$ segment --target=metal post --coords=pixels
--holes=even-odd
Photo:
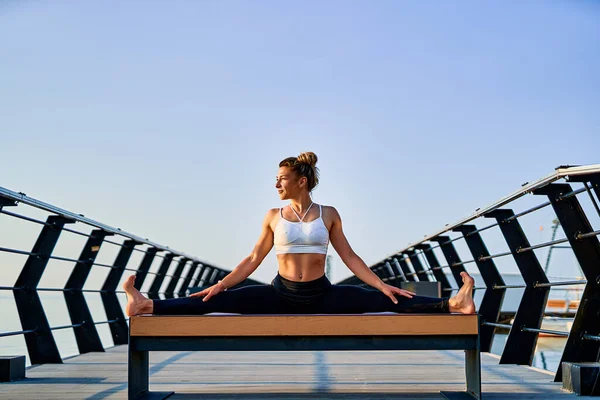
[[[522,331],[523,327],[539,329],[541,324],[550,288],[546,287],[536,287],[535,283],[548,283],[548,280],[536,256],[533,251],[519,252],[520,248],[530,247],[530,244],[517,218],[513,218],[514,212],[508,209],[497,209],[485,215],[486,218],[495,218],[511,252],[526,285],[525,290],[513,322],[500,362],[502,364],[524,364],[531,365],[538,337],[538,332]]]
[[[49,216],[31,251],[19,276],[14,286],[13,294],[15,299],[23,331],[35,331],[24,334],[31,364],[56,363],[62,363],[61,357],[52,334],[44,309],[37,291],[37,287],[62,231],[64,225],[75,221],[59,216]]]
[[[388,283],[394,286],[399,287],[400,287],[400,280],[397,273],[394,270],[389,260],[385,260],[385,266],[387,273],[390,278],[389,277]]]
[[[148,272],[157,253],[157,252],[162,251],[155,247],[151,247],[147,249],[145,254],[140,264],[136,273],[136,278],[134,286],[137,290],[141,291],[142,286],[148,274]]]
[[[439,236],[430,240],[433,241],[438,242],[455,280],[460,289],[463,285],[462,278],[459,274],[466,271],[463,265],[453,265],[456,263],[461,263],[461,260],[456,250],[454,244],[450,240],[449,236]]]
[[[169,283],[165,292],[165,298],[174,298],[174,293],[180,277],[183,271],[186,264],[189,260],[183,256],[179,261],[175,271]]]
[[[205,287],[208,285],[207,282],[209,278],[212,274],[214,267],[207,265],[203,266],[205,267],[203,271],[203,276],[200,277],[200,281],[198,287]]]
[[[413,273],[409,268],[407,263],[402,255],[399,255],[394,258],[398,263],[407,281],[411,282],[418,281]]]
[[[387,278],[387,276],[383,270],[384,267],[383,262],[380,262],[369,268],[381,279]]]
[[[148,351],[142,351],[134,350],[132,345],[130,343],[128,355],[128,399],[132,400],[133,399],[140,398],[149,392],[149,356]]]
[[[197,276],[194,280],[191,285],[193,287],[202,287],[203,277],[208,266],[206,265],[208,264],[201,264],[200,270]]]
[[[558,199],[561,195],[572,191],[571,186],[567,184],[552,184],[534,191],[534,195],[547,195],[584,274],[587,281],[563,354],[554,381],[562,381],[562,371],[561,366],[563,361],[576,362],[597,361],[600,348],[600,342],[585,340],[581,337],[585,334],[600,335],[600,283],[600,244],[597,236],[577,239],[578,234],[584,234],[594,231],[579,202],[575,196],[562,200]],[[599,176],[585,178],[596,179],[592,184],[595,189],[599,188],[600,178]]]
[[[78,325],[73,327],[74,332],[79,351],[80,353],[95,352],[103,352],[104,349],[83,293],[82,290],[105,237],[112,234],[102,230],[93,230],[85,245],[77,262],[64,288],[64,295],[72,325]]]
[[[154,299],[158,299],[159,295],[160,289],[165,278],[169,268],[175,255],[172,253],[167,253],[164,258],[160,266],[156,275],[155,276],[148,293],[149,298]]]
[[[480,354],[480,349],[474,350],[465,350],[465,368],[467,388],[467,393],[468,393],[477,399],[481,399],[481,377]]]
[[[446,275],[440,267],[440,265],[431,247],[431,245],[427,244],[420,244],[414,247],[418,249],[422,250],[424,254],[436,280],[441,283],[442,294],[448,292],[444,289],[451,289],[452,287],[450,284]]]
[[[125,240],[114,262],[113,267],[110,271],[102,287],[101,296],[107,317],[109,321],[109,325],[115,346],[116,344],[128,344],[128,326],[121,306],[117,297],[116,290],[128,262],[135,247],[140,243],[133,240]]]
[[[391,259],[390,268],[391,266],[393,272],[396,277],[398,283],[398,287],[400,286],[400,282],[407,282],[408,280],[401,268],[401,267],[396,257],[392,257]]]
[[[3,207],[10,206],[17,206],[17,205],[16,201],[4,197],[0,197],[0,211],[1,211]]]
[[[185,297],[186,293],[187,290],[189,286],[193,276],[199,264],[199,262],[195,261],[193,262],[192,262],[188,271],[179,290],[178,295],[178,297]]]
[[[495,330],[495,326],[484,325],[481,323],[486,322],[497,323],[499,318],[502,305],[506,289],[494,289],[495,286],[506,286],[492,258],[481,261],[480,257],[486,257],[490,255],[486,246],[475,225],[463,225],[452,230],[462,233],[483,279],[486,285],[486,289],[478,313],[480,316],[480,339],[481,351],[490,352],[493,341]]]
[[[204,271],[205,267],[205,265],[204,264],[200,264],[199,267],[200,267],[196,276],[193,278],[191,284],[190,282],[190,287],[197,287],[200,280]]]
[[[408,255],[409,258],[413,267],[413,268],[418,275],[419,279],[419,281],[430,281],[429,277],[421,262],[421,261],[418,257],[417,253],[413,250],[408,250],[403,253],[407,255]]]
[[[212,273],[209,277],[207,283],[207,285],[211,286],[217,283],[220,270],[216,268],[212,271]]]

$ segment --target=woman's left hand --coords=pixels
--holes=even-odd
[[[396,304],[398,304],[398,301],[395,296],[396,294],[402,296],[406,297],[411,298],[416,294],[413,292],[395,287],[387,284],[383,284],[383,285],[379,290],[387,296]]]

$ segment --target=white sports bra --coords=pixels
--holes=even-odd
[[[306,253],[327,254],[327,250],[329,242],[329,232],[322,218],[322,208],[319,204],[320,214],[319,218],[309,222],[304,222],[290,205],[290,207],[294,213],[298,218],[299,222],[294,222],[284,219],[282,213],[282,209],[280,209],[280,218],[276,225],[274,233],[274,242],[276,254],[300,253]],[[306,216],[312,204],[304,215]]]

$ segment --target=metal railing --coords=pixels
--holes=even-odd
[[[52,332],[72,328],[79,352],[105,351],[96,326],[105,324],[109,326],[114,345],[128,344],[128,324],[116,294],[125,293],[116,289],[126,270],[136,274],[135,286],[139,291],[148,277],[153,277],[148,290],[144,291],[150,298],[170,298],[186,296],[189,288],[206,286],[214,284],[229,272],[212,264],[182,252],[99,222],[10,190],[0,187],[0,218],[11,218],[42,227],[30,251],[2,246],[0,252],[23,256],[25,260],[17,266],[20,270],[17,280],[11,285],[0,286],[0,291],[9,291],[13,293],[22,329],[17,331],[0,332],[0,337],[24,336],[31,364],[61,363],[62,359]],[[50,326],[47,316],[39,295],[40,292],[56,292],[63,293],[71,321],[69,325]],[[38,287],[48,264],[52,259],[72,268],[69,277],[64,287]],[[63,232],[87,239],[78,257],[62,257],[54,254],[54,249]],[[83,293],[99,293],[108,319],[101,321],[94,321]],[[109,269],[101,290],[83,289],[88,277],[94,268]],[[104,244],[119,247],[118,253],[112,265],[95,261]],[[33,207],[47,214],[46,221],[24,214],[33,212]],[[144,254],[139,264],[133,266],[130,260],[134,251]],[[66,228],[67,223],[93,229],[88,233],[76,229]],[[155,259],[161,261],[157,271],[149,271]],[[249,279],[239,285],[259,283]],[[114,236],[116,240],[105,240],[110,236]],[[18,208],[24,212],[14,212]],[[0,219],[0,230],[3,223]]]
[[[446,225],[440,230],[375,263],[371,268],[381,279],[394,285],[416,281],[439,282],[444,293],[450,294],[462,286],[461,274],[467,264],[473,264],[478,268],[485,285],[474,289],[485,291],[478,311],[481,320],[480,337],[482,351],[490,351],[496,329],[510,329],[500,363],[531,364],[539,333],[568,337],[561,361],[595,361],[600,349],[600,257],[599,230],[594,230],[577,196],[587,195],[599,216],[600,210],[596,200],[600,197],[600,165],[581,167],[560,167],[553,173],[531,184],[527,183],[517,191],[455,223]],[[43,227],[31,251],[1,246],[0,253],[9,253],[26,258],[16,283],[0,287],[0,291],[13,291],[22,327],[20,331],[0,332],[0,337],[24,335],[32,364],[62,362],[52,334],[56,330],[73,329],[80,352],[104,351],[95,326],[105,324],[109,326],[115,344],[127,344],[127,322],[117,298],[117,286],[125,270],[137,274],[135,285],[139,290],[148,276],[154,277],[146,292],[150,298],[184,296],[190,287],[209,285],[224,277],[228,271],[186,254],[137,236],[0,187],[0,217],[16,218]],[[570,333],[540,328],[551,288],[585,284],[585,288]],[[568,243],[585,276],[584,280],[550,281],[535,254],[535,250]],[[532,245],[522,229],[520,218],[548,207],[552,208],[565,234],[565,238]],[[39,296],[44,291],[63,292],[72,324],[50,327]],[[67,282],[63,288],[37,287],[49,260],[75,265]],[[63,257],[52,254],[62,231],[87,239],[79,257]],[[499,318],[506,291],[517,288],[525,289],[512,324],[500,323]],[[507,285],[494,262],[498,259],[509,260],[510,255],[524,280],[524,285]],[[85,292],[100,293],[107,317],[105,321],[93,321],[84,296]],[[495,229],[499,231],[509,250],[491,255],[480,233]],[[109,269],[101,290],[84,290],[86,280],[93,267]],[[517,213],[505,207],[523,196],[544,196],[547,201]],[[103,243],[120,247],[113,264],[95,262]],[[45,221],[8,210],[22,204],[42,210],[49,214]],[[455,244],[463,240],[470,254],[464,262]],[[128,268],[133,251],[144,254],[139,265]],[[65,227],[66,224],[80,224],[93,229],[90,233]],[[486,218],[495,219],[494,223],[478,227],[474,223]],[[360,285],[358,278],[352,277],[339,283]],[[157,271],[149,271],[154,259],[161,259]],[[583,185],[575,189],[560,179]],[[442,254],[446,262],[442,266],[435,252]],[[555,380],[561,380],[560,364]],[[105,240],[110,236],[118,237],[117,241]],[[451,287],[450,279],[455,281],[458,288]],[[248,280],[242,284],[259,283]]]
[[[485,284],[475,290],[485,290],[478,312],[480,316],[480,339],[482,351],[490,351],[497,328],[510,330],[502,353],[500,363],[531,365],[539,333],[568,337],[561,360],[575,362],[596,361],[600,350],[600,245],[598,240],[599,230],[594,230],[578,198],[581,194],[591,201],[596,219],[600,214],[600,165],[571,167],[567,166],[557,168],[555,172],[535,182],[525,184],[517,191],[455,223],[446,225],[440,230],[384,258],[370,267],[380,278],[390,284],[400,286],[405,282],[420,281],[437,281],[447,296],[463,285],[460,273],[465,271],[464,264],[475,263]],[[551,287],[586,285],[570,332],[541,328]],[[560,246],[571,249],[585,277],[581,280],[555,281],[550,282],[534,251],[545,247],[555,248],[566,242],[571,246]],[[547,207],[552,208],[565,234],[565,238],[532,245],[523,230],[519,219]],[[506,291],[511,289],[524,289],[512,324],[500,323],[499,318]],[[507,285],[495,264],[496,259],[511,256],[525,282],[521,285]],[[510,251],[490,254],[481,232],[498,228]],[[506,207],[524,196],[544,196],[547,201],[517,213]],[[454,243],[464,240],[471,260],[463,261]],[[339,282],[345,284],[365,285],[354,276]],[[473,223],[486,218],[495,219],[494,223],[478,227]],[[441,252],[447,265],[441,265],[434,251]],[[444,270],[448,270],[458,288],[453,288]],[[560,362],[555,380],[563,380]],[[573,188],[570,183],[581,184],[580,188]],[[453,239],[449,234],[457,234]]]

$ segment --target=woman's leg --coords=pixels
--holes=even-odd
[[[248,314],[264,314],[285,313],[284,303],[277,295],[271,285],[251,285],[222,292],[212,297],[205,303],[201,297],[189,297],[173,299],[159,300],[153,300],[153,314],[160,315],[198,315],[216,312]]]
[[[330,289],[324,294],[320,307],[323,313],[340,314],[345,314],[375,312],[420,313],[449,313],[448,298],[439,298],[420,296],[414,296],[411,298],[400,296],[395,296],[398,300],[398,304],[394,304],[391,299],[381,292],[374,289],[368,289],[352,285],[332,285]]]
[[[277,295],[272,285],[257,285],[247,286],[222,292],[204,302],[202,297],[190,297],[162,300],[151,300],[142,295],[134,286],[135,276],[131,275],[123,285],[129,299],[126,308],[126,315],[131,316],[141,314],[174,315],[198,315],[216,312],[252,314],[262,314],[285,313],[290,305]]]

